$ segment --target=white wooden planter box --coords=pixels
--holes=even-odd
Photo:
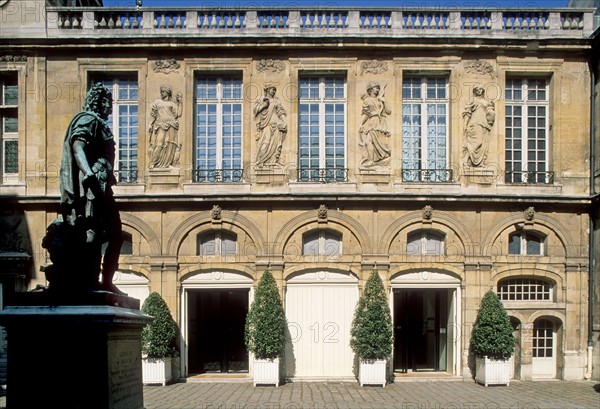
[[[273,384],[278,388],[280,381],[280,376],[279,372],[280,366],[280,362],[279,358],[276,358],[272,360],[266,359],[255,359],[253,362],[253,369],[254,387],[258,384]]]
[[[359,382],[361,387],[365,385],[381,385],[383,388],[386,385],[387,373],[386,374],[387,360],[378,360],[367,362],[361,360],[359,366]]]
[[[142,375],[144,384],[162,384],[164,387],[172,378],[172,358],[157,359],[142,359]]]
[[[486,386],[491,385],[509,385],[510,375],[510,360],[501,361],[499,360],[493,360],[486,357],[482,358],[476,358],[476,372],[475,381]]]

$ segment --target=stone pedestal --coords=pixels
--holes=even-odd
[[[180,179],[180,168],[157,168],[153,169],[149,169],[147,179],[148,190],[159,191],[164,191],[175,190],[179,189]]]
[[[77,299],[69,298],[64,305],[57,305],[56,300],[46,294],[21,294],[15,304],[7,306],[0,314],[0,324],[6,328],[8,339],[8,364],[7,407],[11,409],[52,407],[68,409],[75,408],[106,409],[143,409],[143,399],[141,355],[141,329],[152,320],[137,309],[114,306],[118,304],[135,308],[137,300],[106,293],[91,299],[90,305],[77,305]],[[108,305],[101,305],[102,298],[114,300]],[[28,300],[30,305],[24,305]]]

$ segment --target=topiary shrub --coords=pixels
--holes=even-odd
[[[257,286],[254,299],[246,318],[245,329],[245,343],[248,351],[254,354],[255,358],[260,359],[274,359],[282,356],[285,348],[285,341],[286,319],[278,289],[274,278],[271,273],[267,270],[263,274]]]
[[[388,300],[385,293],[383,283],[377,271],[373,271],[365,285],[364,292],[357,305],[352,323],[350,345],[357,356],[364,361],[380,360],[389,358],[392,352],[394,340],[393,328]]]
[[[178,326],[171,315],[167,305],[164,300],[157,292],[152,292],[144,302],[142,308],[142,312],[153,317],[155,319],[142,330],[142,354],[149,359],[159,359],[176,356],[178,352],[177,343],[179,332]]]
[[[477,357],[482,358],[486,356],[490,359],[499,360],[507,360],[513,354],[514,346],[513,328],[508,315],[498,296],[493,290],[489,290],[482,299],[471,334],[470,347],[471,352]]]

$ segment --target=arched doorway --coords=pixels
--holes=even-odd
[[[351,274],[327,271],[301,273],[288,280],[286,286],[285,307],[288,324],[288,335],[286,345],[286,377],[300,379],[324,379],[353,378],[354,355],[349,345],[351,324],[358,297],[358,279]]]
[[[138,299],[140,302],[140,308],[143,304],[143,303],[149,294],[149,281],[144,277],[129,271],[125,271],[121,270],[116,272],[113,279],[113,283],[122,291],[126,293],[130,297]]]
[[[245,275],[229,272],[214,271],[206,273],[200,273],[187,278],[182,283],[182,333],[184,340],[184,348],[182,348],[182,376],[217,373],[247,373],[249,369],[248,353],[244,344],[244,330],[245,320],[253,294],[252,288],[253,280]]]
[[[391,298],[395,340],[394,347],[393,366],[394,372],[408,374],[418,372],[445,372],[451,375],[458,375],[460,366],[460,280],[450,275],[437,272],[422,271],[400,275],[392,279],[392,294]]]
[[[557,361],[558,343],[557,334],[559,326],[555,320],[549,317],[540,317],[535,320],[533,325],[532,344],[532,378],[555,378],[557,373]]]

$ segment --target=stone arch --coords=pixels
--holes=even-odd
[[[417,228],[410,228],[416,225],[421,229],[429,229],[438,231],[447,234],[450,232],[456,237],[461,247],[458,251],[460,254],[467,255],[465,241],[469,237],[468,230],[464,224],[457,218],[445,212],[435,211],[431,223],[426,226],[423,223],[423,216],[421,211],[413,211],[404,215],[390,224],[383,234],[376,249],[379,254],[384,254],[389,253],[391,247],[394,239],[403,232],[409,230],[417,230]]]
[[[527,277],[547,279],[557,286],[557,289],[563,289],[563,277],[560,273],[547,269],[542,269],[538,268],[532,269],[524,269],[521,267],[516,268],[513,266],[509,266],[505,269],[497,270],[492,276],[492,280],[495,286],[497,286],[498,282],[504,279],[508,278]]]
[[[557,328],[563,328],[565,321],[565,317],[564,313],[554,310],[543,309],[532,312],[529,318],[529,322],[533,324],[537,319],[542,318],[546,318],[550,319],[557,324]]]
[[[118,272],[129,274],[133,274],[137,276],[142,277],[148,280],[150,280],[150,271],[149,271],[141,266],[137,265],[128,265],[127,268],[119,268]]]
[[[350,274],[352,276],[358,279],[362,278],[361,277],[361,273],[360,266],[355,267],[341,263],[324,263],[308,268],[304,265],[296,265],[292,267],[285,270],[283,276],[284,281],[287,281],[292,278],[299,275],[312,272],[319,271],[328,271],[336,273]]]
[[[327,223],[321,223],[317,220],[316,211],[306,212],[295,217],[286,223],[275,238],[274,246],[274,255],[283,255],[287,244],[291,237],[298,233],[304,233],[313,229],[323,228],[335,231],[348,232],[352,234],[356,239],[361,249],[361,254],[369,254],[373,251],[370,237],[366,230],[358,221],[347,215],[335,210],[328,210]]]
[[[439,278],[443,278],[440,276],[444,276],[453,281],[457,280],[462,283],[463,281],[463,272],[456,268],[449,266],[443,268],[429,268],[424,265],[424,266],[417,268],[412,267],[410,268],[399,269],[395,271],[390,271],[390,282],[399,279],[403,276],[407,276],[416,274],[427,273],[433,273]],[[435,275],[433,278],[436,279]],[[425,279],[430,279],[426,277]]]
[[[574,253],[576,247],[573,239],[568,229],[559,221],[544,214],[536,214],[533,226],[527,229],[534,232],[540,232],[547,235],[550,232],[554,233],[563,246],[564,253],[566,257],[577,257],[578,255]],[[519,223],[523,223],[524,219],[522,214],[513,214],[502,219],[493,225],[483,237],[481,242],[483,255],[491,255],[491,250],[498,239],[501,235],[507,232],[509,228]]]
[[[127,231],[127,227],[135,231],[139,232],[142,237],[146,240],[150,248],[151,255],[162,255],[161,244],[159,237],[153,229],[142,219],[132,214],[124,212],[121,212],[120,215],[124,231]]]
[[[221,264],[211,264],[210,268],[198,268],[196,265],[181,269],[179,273],[179,282],[182,283],[198,275],[214,273],[226,273],[236,275],[242,279],[249,279],[255,281],[256,277],[256,272],[244,266],[237,266],[232,269],[230,264],[223,263]],[[219,279],[215,279],[213,283],[217,284],[220,282]],[[224,280],[223,284],[227,284]]]
[[[197,227],[212,223],[212,219],[209,212],[204,212],[193,215],[183,222],[174,230],[167,243],[167,254],[172,255],[177,255],[181,244],[190,232]],[[253,242],[256,247],[258,253],[263,253],[264,247],[264,238],[258,227],[251,221],[245,217],[237,213],[223,210],[220,222],[221,226],[228,226],[237,228],[244,232]]]

